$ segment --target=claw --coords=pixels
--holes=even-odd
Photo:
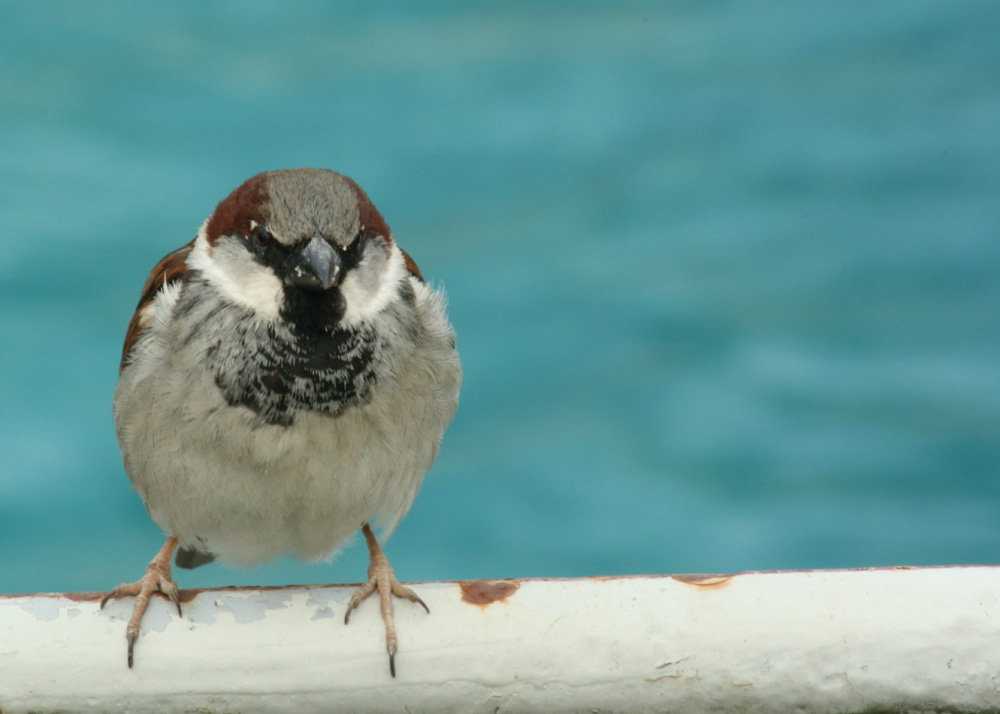
[[[167,596],[175,606],[180,617],[183,617],[180,604],[178,587],[174,581],[170,580],[164,581],[162,577],[159,583],[159,590]]]
[[[359,587],[352,595],[348,603],[344,621],[348,625],[350,614],[359,606],[360,602],[373,593],[377,586],[377,581],[370,571],[368,581]]]
[[[134,647],[135,643],[138,638],[138,632],[135,632],[128,630],[126,635],[127,639],[127,661],[129,669],[133,668],[134,660]]]
[[[429,608],[411,588],[403,585],[397,580],[391,567],[367,522],[361,527],[370,551],[369,579],[354,592],[348,602],[344,620],[346,625],[353,610],[377,589],[379,594],[382,615],[386,631],[386,647],[389,657],[390,674],[396,677],[395,664],[395,656],[397,652],[397,641],[393,613],[392,596],[400,597],[420,605],[429,613]]]
[[[177,538],[171,536],[149,564],[143,576],[137,582],[120,584],[107,594],[102,600],[100,605],[101,609],[112,599],[128,596],[135,596],[135,602],[132,615],[128,623],[126,631],[128,668],[132,668],[134,663],[134,647],[140,633],[140,623],[153,593],[157,591],[174,603],[180,616],[182,616],[178,588],[171,575],[170,559],[177,546]]]
[[[398,597],[401,597],[422,606],[429,615],[430,613],[429,608],[423,600],[410,588],[403,585],[397,581],[393,580],[392,589],[392,593]]]

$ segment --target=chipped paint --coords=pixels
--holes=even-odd
[[[57,599],[39,598],[25,598],[15,604],[38,620],[44,622],[51,622],[57,620],[60,616],[60,612],[62,605]]]
[[[187,608],[185,614],[189,621],[206,624],[213,624],[221,613],[230,613],[238,625],[262,621],[269,611],[285,609],[291,605],[292,592],[273,590],[246,593],[214,592],[215,598],[205,597],[203,602],[193,603],[191,607]]]
[[[462,592],[462,600],[467,603],[485,607],[497,602],[505,601],[519,589],[520,585],[517,581],[509,580],[492,581],[488,580],[478,580],[476,581],[463,581],[459,582]]]
[[[309,595],[306,602],[306,606],[316,608],[313,615],[310,620],[328,619],[336,616],[333,605],[343,605],[344,603],[336,597],[333,591],[329,589],[315,589],[309,591]]]
[[[335,614],[332,608],[326,607],[318,608],[310,620],[330,619],[335,617]]]

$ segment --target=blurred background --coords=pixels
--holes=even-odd
[[[123,473],[110,417],[123,334],[149,270],[162,255],[187,241],[226,193],[260,170],[302,166],[333,167],[363,185],[425,274],[447,290],[466,374],[461,407],[415,505],[387,547],[401,580],[690,572],[1000,562],[1000,4],[957,0],[865,0],[449,2],[338,3],[180,2],[153,4],[40,2],[0,8],[0,592],[101,590],[138,577],[164,540]],[[181,587],[359,581],[365,577],[367,551],[357,538],[330,566],[283,561],[247,572],[217,565],[177,573]]]

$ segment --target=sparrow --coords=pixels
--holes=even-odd
[[[458,405],[462,371],[442,292],[427,285],[413,259],[398,246],[384,218],[355,180],[329,170],[303,168],[265,172],[251,177],[220,202],[192,241],[165,256],[151,271],[127,330],[113,402],[113,418],[126,472],[155,523],[169,536],[138,581],[117,586],[102,601],[134,595],[134,608],[126,630],[128,667],[132,667],[141,620],[151,596],[158,591],[181,609],[170,558],[181,568],[193,568],[217,560],[236,566],[253,566],[287,554],[308,561],[329,558],[360,528],[369,549],[368,579],[349,599],[344,621],[372,592],[379,591],[391,675],[395,676],[396,635],[391,596],[428,606],[397,579],[371,527],[381,525],[383,542],[409,510]]]

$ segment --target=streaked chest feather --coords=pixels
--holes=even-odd
[[[194,326],[181,340],[211,374],[225,401],[232,406],[244,406],[256,414],[262,424],[287,426],[294,422],[296,414],[316,411],[336,417],[349,407],[368,403],[370,391],[376,380],[377,366],[382,348],[375,330],[369,325],[346,327],[333,323],[304,320],[299,323],[262,320],[248,311],[205,298],[205,291],[191,285],[175,306],[178,313],[204,312],[206,303],[215,305],[204,317],[192,314]]]
[[[207,352],[207,363],[223,396],[231,406],[244,406],[257,413],[264,423],[290,425],[295,414],[305,411],[320,411],[336,416],[349,407],[365,403],[369,398],[369,390],[376,377],[372,360],[378,344],[371,330],[333,330],[328,333],[298,333],[269,326],[263,330],[252,329],[246,322],[235,326],[238,339],[219,342]]]

